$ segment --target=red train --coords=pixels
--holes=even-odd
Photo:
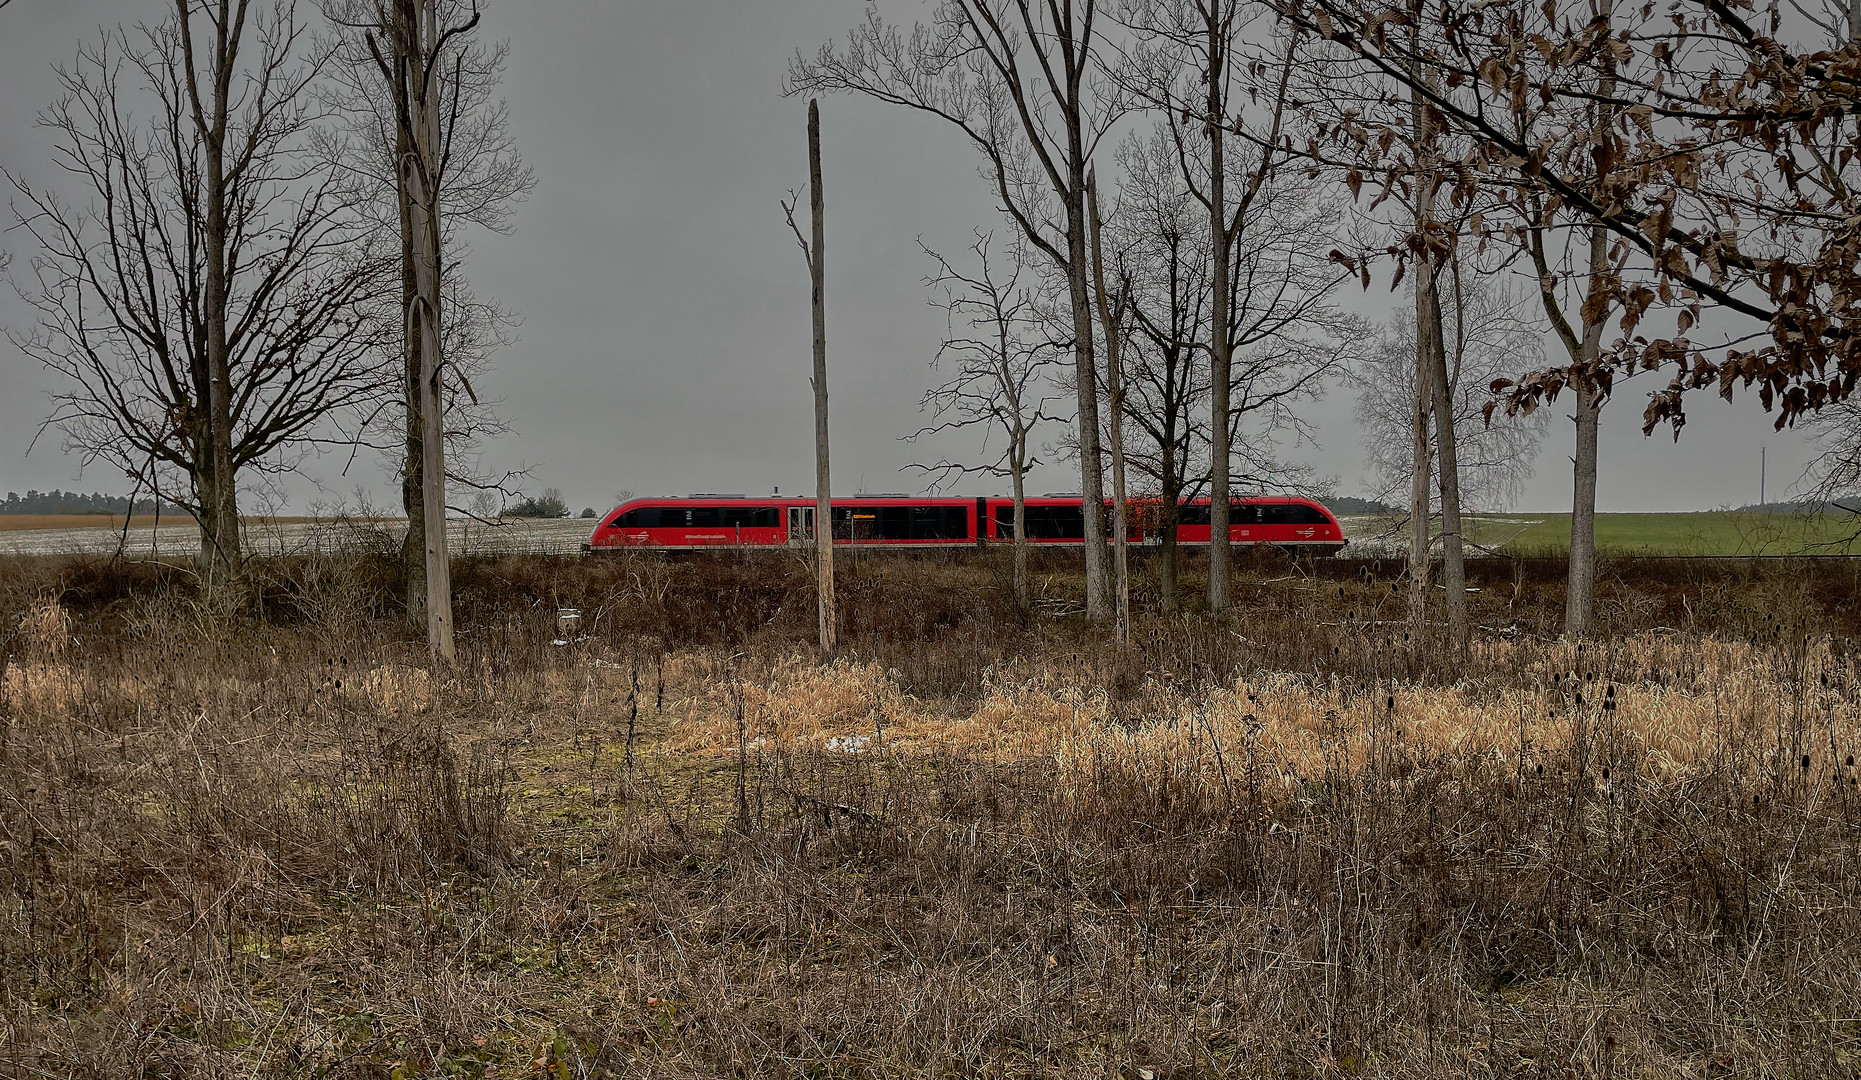
[[[736,495],[695,495],[684,498],[634,499],[612,510],[596,527],[583,549],[593,554],[624,549],[677,550],[723,547],[766,548],[813,543],[815,501],[791,497],[752,498]],[[1014,536],[1012,498],[941,498],[877,495],[832,500],[832,533],[836,544],[918,549],[1010,542]],[[1258,497],[1233,500],[1230,535],[1234,544],[1275,546],[1302,553],[1333,556],[1347,544],[1337,520],[1320,503],[1297,497]],[[1026,527],[1030,543],[1045,546],[1081,545],[1084,537],[1082,501],[1078,496],[1026,498]],[[1211,539],[1208,498],[1179,505],[1178,543],[1204,545]],[[1159,544],[1160,500],[1133,500],[1129,543]]]

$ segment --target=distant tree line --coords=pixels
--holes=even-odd
[[[150,514],[158,512],[182,513],[178,506],[146,498],[132,502],[129,498],[93,493],[87,494],[54,490],[47,492],[28,490],[23,496],[15,492],[8,492],[0,509],[0,514],[19,515],[33,514],[54,515],[102,514]]]
[[[503,516],[529,518],[559,518],[569,516],[570,510],[561,489],[552,487],[546,489],[541,496],[524,497],[504,510]],[[584,516],[594,516],[590,513]]]

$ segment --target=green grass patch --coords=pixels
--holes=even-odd
[[[1763,555],[1861,554],[1861,517],[1843,514],[1804,515],[1726,512],[1693,513],[1604,513],[1596,517],[1596,542],[1600,551],[1619,554],[1748,556]],[[1565,554],[1569,549],[1570,514],[1505,515],[1505,526],[1482,515],[1474,532],[1476,540],[1512,555]],[[1491,543],[1481,535],[1490,535],[1499,542]]]

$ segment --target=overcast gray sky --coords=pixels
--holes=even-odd
[[[573,506],[611,504],[614,494],[812,489],[812,433],[807,272],[777,201],[805,181],[805,104],[779,94],[788,57],[841,34],[863,15],[869,0],[487,0],[485,30],[512,47],[505,89],[519,146],[539,181],[508,236],[477,236],[468,270],[477,291],[516,310],[523,322],[480,392],[501,398],[515,433],[489,448],[490,465],[535,467],[531,490],[559,486]],[[967,146],[932,120],[855,99],[822,102],[828,221],[828,328],[836,491],[915,491],[923,481],[899,470],[912,461],[971,452],[974,440],[951,437],[928,449],[897,441],[923,424],[919,398],[938,379],[928,366],[944,330],[942,313],[928,306],[918,241],[958,251],[978,224],[1005,234]],[[1771,498],[1790,488],[1811,450],[1799,435],[1774,433],[1755,401],[1694,396],[1682,439],[1639,434],[1640,413],[1653,378],[1627,381],[1604,414],[1599,505],[1604,511],[1706,509],[1757,501],[1760,447],[1768,446]],[[168,0],[13,0],[0,15],[0,163],[43,185],[59,182],[48,134],[34,128],[34,114],[55,95],[52,64],[66,62],[104,24],[160,20]],[[124,491],[122,479],[62,455],[55,431],[27,455],[52,382],[9,344],[0,341],[0,491],[56,487]],[[1341,494],[1362,493],[1363,458],[1345,389],[1312,408],[1321,444],[1293,453],[1338,479]],[[1558,409],[1520,510],[1568,509],[1571,427]],[[325,462],[314,479],[337,494],[362,484],[381,505],[392,502],[385,468],[367,461],[343,474]],[[0,293],[0,323],[19,329],[31,314],[8,289]],[[0,234],[18,274],[33,250],[18,231]],[[1036,479],[1034,490],[1077,487],[1077,477],[1059,469]],[[300,511],[315,494],[312,483],[292,482],[285,493]],[[960,486],[971,493],[1006,491],[1005,483],[977,477]],[[930,11],[929,0],[888,3],[907,19]]]

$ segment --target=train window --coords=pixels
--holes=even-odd
[[[688,508],[686,524],[690,527],[699,528],[712,528],[719,527],[721,523],[721,508],[714,506],[695,506]]]
[[[862,507],[836,507],[832,508],[833,535],[836,540],[868,540],[880,536],[880,508]]]
[[[631,510],[617,516],[609,525],[614,528],[652,528],[659,527],[661,522],[661,510],[656,507],[644,507]]]
[[[740,507],[728,506],[720,508],[721,514],[720,524],[725,527],[748,528],[772,528],[779,526],[779,511],[772,507]]]
[[[1178,524],[1200,526],[1206,527],[1211,525],[1211,504],[1206,501],[1182,505],[1179,509]],[[1257,513],[1258,508],[1252,504],[1239,500],[1230,500],[1230,526],[1250,525],[1260,523]]]
[[[1046,506],[1025,508],[1029,539],[1084,539],[1083,508],[1076,506]]]
[[[911,535],[913,539],[967,539],[969,535],[967,508],[946,506],[921,506],[912,508]]]
[[[1026,506],[1025,515],[1029,539],[1084,539],[1083,509],[1077,506]],[[1014,535],[1012,503],[995,507],[997,538],[1012,539]],[[961,508],[951,508],[961,531],[951,534],[951,538],[967,538],[967,522],[963,518]]]
[[[877,525],[876,536],[886,540],[906,540],[911,538],[912,530],[913,507],[904,506],[889,506],[874,509]]]
[[[1329,520],[1321,510],[1316,507],[1304,504],[1275,504],[1261,507],[1263,524],[1287,525],[1315,525],[1330,524]]]
[[[1029,539],[1082,539],[1084,535],[1083,510],[1077,506],[1026,506],[1025,511]],[[1013,539],[1013,505],[1009,503],[995,507],[996,533],[999,539]],[[952,533],[950,538],[967,538],[967,522],[962,516],[962,508],[951,508],[958,526],[963,531]]]

